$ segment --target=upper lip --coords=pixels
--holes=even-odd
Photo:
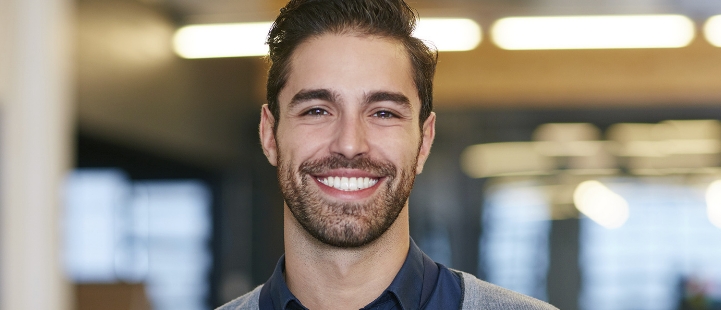
[[[363,178],[381,178],[381,176],[366,171],[355,169],[333,169],[335,170],[330,170],[323,173],[314,174],[315,177],[345,177],[352,178],[350,177]]]

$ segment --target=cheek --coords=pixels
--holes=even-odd
[[[297,165],[308,160],[321,156],[322,151],[326,148],[327,142],[321,139],[326,135],[321,133],[309,131],[297,130],[297,129],[278,136],[278,148],[281,159],[287,164]]]
[[[398,168],[401,168],[412,163],[417,157],[420,140],[420,135],[416,132],[411,133],[404,131],[402,132],[384,132],[377,135],[377,139],[372,139],[374,147],[373,148],[383,157],[395,163]]]

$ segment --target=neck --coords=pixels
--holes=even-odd
[[[408,206],[406,205],[390,228],[378,239],[369,244],[359,248],[338,248],[321,243],[305,231],[296,220],[286,205],[284,209],[285,267],[285,278],[291,292],[309,309],[360,309],[376,299],[390,284],[402,266],[406,258],[409,248]]]

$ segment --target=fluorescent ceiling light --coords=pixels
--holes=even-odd
[[[579,184],[573,194],[573,200],[577,209],[592,220],[602,226],[609,229],[619,228],[628,220],[629,214],[629,209],[628,204],[624,198],[612,191],[600,182],[593,180],[589,180]]]
[[[712,17],[707,20],[704,26],[704,34],[706,39],[713,45],[717,47],[721,47],[721,15],[717,15]]]
[[[513,17],[500,19],[492,27],[491,32],[494,43],[503,49],[512,50],[566,49],[602,49],[625,48],[675,48],[687,46],[693,39],[695,35],[695,24],[688,18],[681,15],[621,15],[617,16],[569,16],[547,17]]]
[[[418,38],[431,43],[439,51],[466,51],[474,49],[480,44],[482,37],[481,28],[476,22],[470,19],[452,18],[424,18],[419,20],[413,35]]]
[[[617,155],[631,157],[665,157],[675,155],[711,155],[721,153],[721,123],[717,120],[668,120],[657,124],[635,123],[621,123],[611,126],[608,131],[609,139],[619,143],[620,148],[617,148]]]
[[[721,180],[716,180],[709,185],[706,192],[707,210],[707,214],[710,221],[715,227],[721,228]]]
[[[173,42],[174,48],[177,54],[184,58],[210,58],[229,57],[262,56],[268,54],[268,47],[265,43],[267,35],[273,22],[258,22],[255,23],[191,25],[180,28],[176,33]],[[474,49],[481,41],[481,27],[471,19],[451,19],[430,18],[420,20],[413,35],[432,44],[440,51],[464,51]]]
[[[268,47],[265,43],[272,22],[259,22],[257,23],[223,24],[193,25],[183,27],[176,32],[174,39],[174,48],[177,54],[184,58],[210,58],[229,57],[262,56],[268,54]]]
[[[475,178],[510,175],[539,175],[549,173],[554,167],[554,160],[536,152],[537,144],[534,142],[503,142],[501,143],[493,143],[473,145],[466,148],[461,155],[461,163],[463,171],[468,175]]]

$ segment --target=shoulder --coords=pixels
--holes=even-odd
[[[260,285],[250,292],[231,301],[216,309],[217,310],[255,310],[259,309],[259,298],[261,289],[264,285]]]
[[[470,274],[464,272],[454,271],[461,275],[463,286],[463,300],[462,309],[487,309],[522,310],[552,310],[557,308],[547,303],[533,298],[501,287],[481,280]]]

